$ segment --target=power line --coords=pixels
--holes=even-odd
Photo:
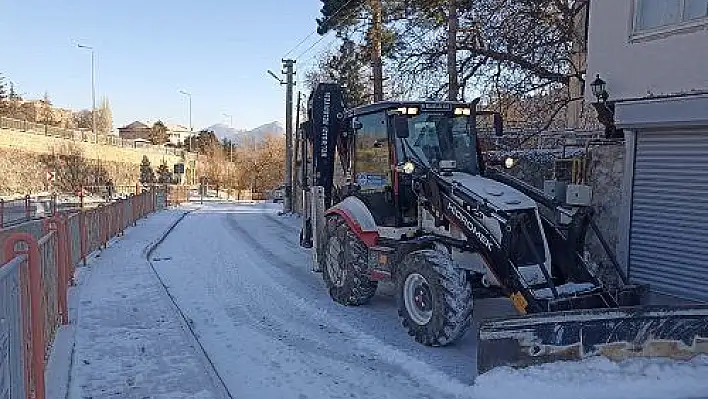
[[[321,36],[320,39],[319,39],[311,45],[304,51],[299,54],[296,58],[296,60],[300,60],[300,58],[308,52],[314,47],[327,37],[325,36]]]
[[[317,33],[317,28],[311,32],[304,38],[294,47],[287,52],[282,58],[286,58],[289,55],[299,47],[306,41],[316,33]],[[323,20],[323,23],[327,22],[333,18],[348,6],[353,0],[349,0],[345,3],[331,15]],[[295,57],[298,58],[300,57]]]
[[[289,55],[295,50],[299,47],[306,41],[316,33],[317,33],[317,30],[315,30],[311,32],[294,47],[284,54],[282,58],[286,58]]]

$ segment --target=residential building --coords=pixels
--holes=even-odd
[[[169,137],[169,144],[176,146],[182,146],[191,134],[188,128],[179,124],[165,123]]]
[[[613,125],[625,136],[626,160],[624,191],[625,205],[622,216],[618,255],[628,272],[631,281],[650,284],[656,292],[698,301],[708,301],[708,235],[702,231],[708,220],[708,0],[591,0],[590,5],[587,75],[585,93],[586,100],[597,104],[598,113],[607,125]],[[606,84],[604,93],[600,84],[598,76]]]
[[[124,139],[133,140],[139,139],[146,140],[150,140],[151,127],[139,121],[136,121],[118,129],[120,138]]]

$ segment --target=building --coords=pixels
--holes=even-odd
[[[147,125],[138,121],[136,121],[118,129],[119,133],[119,137],[123,139],[134,140],[139,139],[146,140],[150,140],[151,128]]]
[[[625,266],[632,281],[650,284],[656,292],[693,300],[708,301],[708,235],[703,230],[708,220],[708,0],[591,0],[590,5],[587,71],[585,99],[595,103],[601,120],[612,129],[617,128],[625,136],[626,164],[623,188],[626,205],[622,212],[618,257]]]
[[[191,134],[188,128],[184,126],[177,124],[165,123],[169,137],[169,143],[174,146],[182,146]]]

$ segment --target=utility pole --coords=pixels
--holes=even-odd
[[[370,0],[370,5],[372,13],[372,28],[371,35],[373,43],[372,44],[372,62],[374,86],[374,102],[378,102],[383,101],[383,76],[382,53],[382,4],[381,0]]]
[[[95,80],[95,53],[93,47],[84,45],[78,44],[78,47],[84,49],[91,51],[91,79],[92,101],[92,132],[97,144],[98,142],[98,136],[96,118]]]
[[[293,196],[293,208],[296,212],[301,213],[301,206],[302,202],[300,201],[301,185],[300,181],[301,177],[299,173],[298,163],[298,159],[300,151],[300,145],[301,135],[300,122],[301,100],[301,92],[298,91],[296,110],[295,135],[295,145],[293,161],[294,188],[295,192]]]
[[[459,83],[457,65],[457,35],[459,22],[457,8],[457,0],[448,0],[448,23],[447,54],[447,68],[449,81],[448,86],[448,101],[457,101],[459,92]]]
[[[293,183],[292,164],[293,155],[292,140],[293,117],[292,113],[293,109],[294,69],[295,60],[289,59],[282,60],[284,70],[283,72],[286,76],[285,85],[286,83],[286,166],[286,174],[284,208],[285,213],[292,213],[292,181]]]

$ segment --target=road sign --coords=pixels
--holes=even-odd
[[[49,183],[54,183],[56,179],[56,172],[54,171],[48,170],[46,173],[46,178]]]

